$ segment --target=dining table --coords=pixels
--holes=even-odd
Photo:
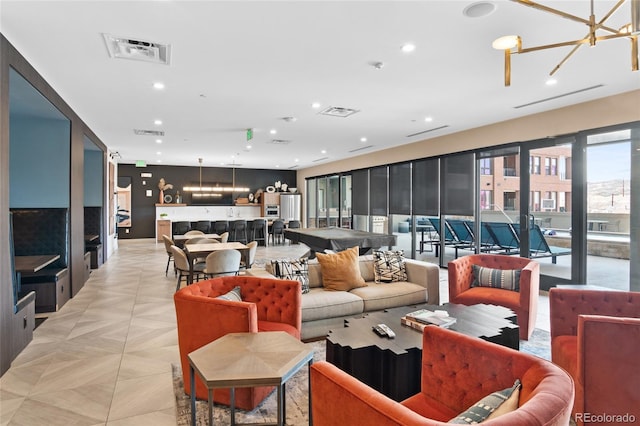
[[[21,274],[28,273],[33,273],[37,272],[61,258],[59,254],[47,254],[45,255],[19,255],[14,257],[14,261],[16,272],[20,272]]]
[[[181,248],[184,248],[186,241],[195,238],[203,238],[214,239],[220,241],[222,237],[216,233],[210,233],[212,234],[190,235],[183,235],[185,234],[178,235],[174,235],[173,238],[175,245]]]
[[[249,247],[243,243],[237,242],[228,242],[226,243],[201,243],[185,245],[184,251],[188,258],[190,271],[189,270],[188,283],[189,284],[193,283],[194,263],[197,258],[206,258],[207,255],[215,251],[224,250],[237,250],[241,252],[243,259],[248,259],[249,251]]]

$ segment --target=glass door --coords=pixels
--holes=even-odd
[[[625,130],[591,135],[587,136],[586,164],[587,200],[587,217],[585,229],[587,238],[587,284],[628,291],[630,287],[630,230],[632,182],[632,154],[631,131]]]
[[[575,234],[572,224],[573,177],[572,168],[574,145],[574,137],[568,137],[535,144],[535,148],[525,149],[521,168],[528,167],[528,172],[522,181],[521,192],[526,195],[518,200],[522,211],[519,222],[514,228],[520,243],[521,256],[533,258],[540,263],[541,289],[547,289],[558,284],[570,283],[574,274],[573,265],[574,259],[579,259],[580,253],[574,245],[574,241],[580,236]]]

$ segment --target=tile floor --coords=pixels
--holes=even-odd
[[[119,250],[100,268],[92,271],[91,277],[79,293],[35,330],[33,340],[15,360],[0,380],[0,425],[30,426],[107,425],[112,426],[143,425],[166,426],[176,424],[175,403],[172,386],[171,364],[179,362],[175,316],[172,296],[175,290],[175,279],[171,273],[165,278],[164,271],[167,259],[163,244],[145,240],[119,240]],[[259,247],[256,260],[300,256],[306,252],[306,245],[287,245]],[[548,298],[541,294],[537,327],[549,330]],[[440,280],[442,303],[447,301],[446,270],[442,270]]]

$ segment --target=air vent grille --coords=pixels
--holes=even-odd
[[[326,160],[329,158],[327,157],[321,157],[323,158],[319,158],[312,161],[314,163]]]
[[[268,142],[268,143],[276,145],[287,145],[291,143],[291,140],[275,139],[273,139]]]
[[[328,107],[320,112],[319,114],[330,116],[345,118],[350,116],[360,111],[351,108],[337,107]]]
[[[444,125],[442,126],[414,133],[406,136],[407,137],[412,137],[439,130],[450,127],[448,126],[450,125]]]
[[[576,94],[603,87],[605,85],[599,84],[597,85],[578,90],[566,93],[551,97],[535,101],[525,104],[519,105],[514,107],[514,109],[517,109],[526,107],[549,101]]]
[[[349,151],[347,151],[351,153],[356,152],[363,150],[369,149],[373,147],[373,145],[367,145],[369,146],[360,147]]]
[[[146,136],[165,136],[165,131],[155,130],[134,129],[134,133],[137,135]]]
[[[168,65],[170,62],[170,56],[171,46],[169,45],[143,40],[138,40],[125,37],[119,37],[104,33],[102,33],[109,53],[112,58],[121,58]]]

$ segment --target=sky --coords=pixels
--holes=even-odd
[[[587,182],[597,182],[614,180],[619,179],[630,180],[631,174],[631,151],[630,153],[631,146],[630,142],[619,143],[589,146],[587,150]]]

